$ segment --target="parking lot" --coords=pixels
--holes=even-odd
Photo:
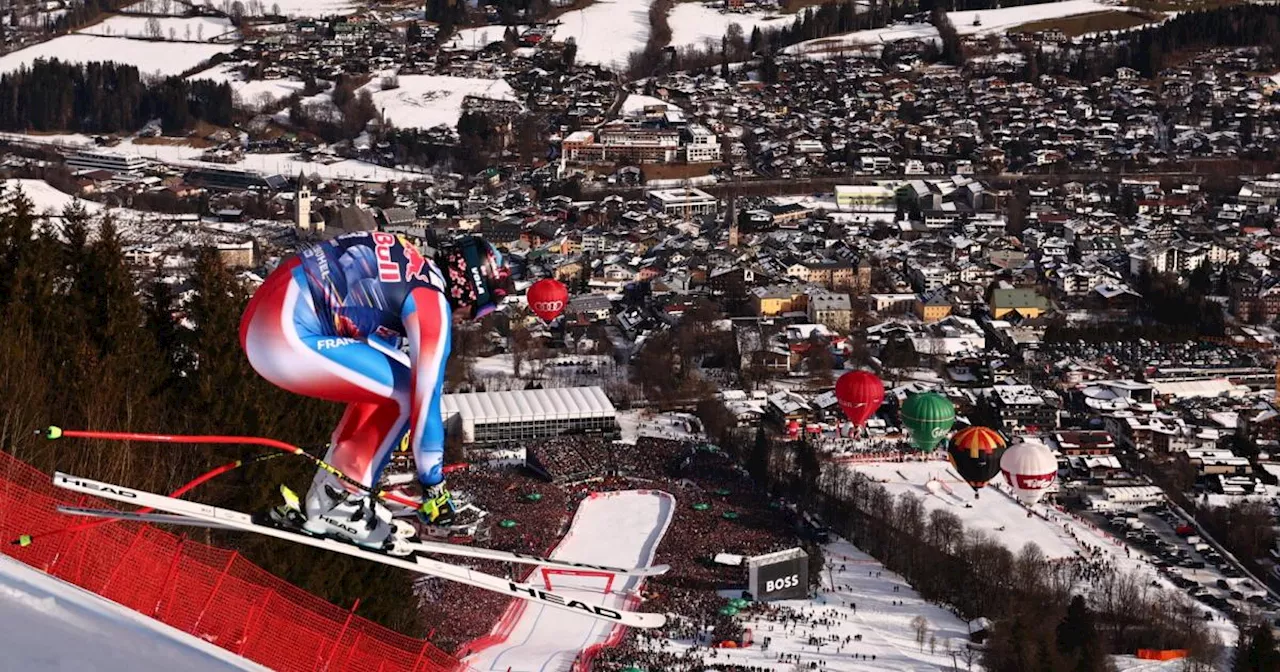
[[[1199,537],[1195,530],[1175,511],[1163,505],[1146,507],[1142,511],[1092,512],[1087,516],[1135,549],[1149,557],[1159,573],[1194,600],[1234,620],[1259,611],[1268,621],[1280,627],[1280,604],[1265,589],[1243,575],[1235,566]],[[1214,615],[1206,610],[1206,621]]]

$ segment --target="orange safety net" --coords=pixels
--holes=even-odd
[[[6,543],[21,534],[46,532],[85,520],[56,512],[59,504],[111,509],[108,502],[53,487],[50,477],[4,452],[0,454],[0,545],[4,553],[34,567],[280,672],[325,669],[358,672],[458,672],[466,668],[456,659],[423,640],[411,638],[354,615],[263,570],[235,552],[197,543],[148,525],[122,522],[49,538],[24,548]]]

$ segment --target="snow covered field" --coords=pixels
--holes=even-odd
[[[1122,9],[1120,6],[1094,0],[1067,0],[1060,2],[1053,2],[1000,9],[949,12],[948,16],[960,35],[981,35],[997,33],[1031,22]],[[857,31],[803,42],[787,47],[784,52],[794,54],[802,54],[818,57],[823,55],[836,56],[841,49],[862,48],[907,39],[938,40],[937,30],[929,23],[915,24],[895,24],[878,29]],[[976,17],[981,25],[973,25]]]
[[[864,30],[823,38],[801,42],[785,48],[785,53],[815,55],[825,54],[836,55],[842,49],[851,49],[878,45],[908,39],[935,40],[939,37],[937,31],[931,24],[895,24],[878,29]]]
[[[551,558],[617,566],[650,566],[674,512],[675,500],[670,494],[653,491],[623,491],[592,496],[581,503],[566,537],[552,553]],[[514,601],[508,610],[517,610],[519,614],[504,615],[495,634],[502,640],[473,654],[463,661],[480,672],[528,672],[568,669],[579,652],[610,637],[615,629],[608,623],[585,616],[569,615],[524,601]],[[579,577],[559,575],[552,577],[552,589],[591,604],[598,604],[617,609],[627,605],[629,592],[639,588],[641,577],[616,577],[610,595],[601,595],[606,579],[602,577]],[[532,582],[542,582],[541,568],[536,568]]]
[[[377,108],[383,112],[384,116],[398,127],[427,129],[442,125],[455,128],[461,115],[464,99],[469,95],[497,100],[516,101],[515,92],[505,80],[433,75],[406,75],[398,77],[399,88],[382,90],[380,78],[376,78],[360,89],[369,91]]]
[[[955,514],[969,531],[979,531],[1002,543],[1015,553],[1029,542],[1037,544],[1048,558],[1090,557],[1108,562],[1120,572],[1136,572],[1159,582],[1169,591],[1183,592],[1156,571],[1145,552],[1131,547],[1111,534],[1076,516],[1043,504],[1034,507],[1035,515],[1028,516],[1027,510],[1013,498],[1007,485],[999,477],[982,490],[980,498],[974,498],[974,491],[959,478],[946,460],[932,460],[923,462],[883,462],[853,463],[847,466],[876,480],[893,496],[910,493],[922,499],[926,510],[945,509]],[[1228,645],[1233,644],[1237,636],[1236,628],[1220,616],[1211,624]],[[1210,568],[1194,572],[1196,580],[1209,585],[1223,576]],[[1199,605],[1201,611],[1211,611],[1207,606]]]
[[[563,42],[570,38],[575,39],[578,48],[576,60],[581,63],[597,63],[616,70],[625,69],[629,54],[644,48],[649,34],[648,10],[652,0],[600,0],[583,9],[566,13],[560,17],[561,24],[555,32],[554,39]]]
[[[495,42],[503,42],[507,25],[489,25],[480,27],[461,29],[454,33],[444,46],[449,49],[472,51],[478,51]],[[523,26],[517,26],[518,30],[522,30]]]
[[[170,40],[206,42],[212,41],[216,38],[236,32],[229,19],[218,17],[199,17],[189,18],[168,17],[156,19],[160,32],[160,39]],[[112,16],[103,21],[76,31],[80,34],[104,36],[141,38],[152,37],[148,28],[151,18],[139,16]]]
[[[13,141],[61,147],[67,149],[78,147],[92,148],[96,151],[125,155],[136,155],[173,165],[192,167],[232,167],[272,174],[297,175],[300,171],[309,176],[318,174],[321,178],[370,182],[384,182],[388,180],[422,179],[421,173],[384,167],[355,160],[342,160],[329,164],[296,159],[296,155],[285,153],[261,154],[246,154],[242,162],[235,164],[218,164],[198,160],[204,150],[186,145],[154,144],[136,144],[129,138],[112,147],[97,147],[90,137],[78,134],[48,135],[30,135],[0,132],[0,137]]]
[[[721,12],[722,2],[715,6],[697,2],[683,2],[675,5],[667,18],[672,31],[671,47],[702,46],[707,42],[712,43],[715,49],[719,49],[721,40],[731,24],[737,23],[742,29],[744,38],[749,38],[754,28],[758,26],[762,30],[776,29],[789,25],[794,21],[796,15],[785,15],[774,12]]]
[[[33,569],[11,558],[0,556],[0,651],[4,652],[3,669],[30,672],[77,670],[100,672],[133,672],[139,670],[182,670],[190,672],[223,672],[231,670],[252,670],[266,672],[264,668],[204,641]]]
[[[273,12],[278,8],[279,13],[290,18],[303,17],[343,16],[355,13],[359,8],[356,3],[350,0],[264,0],[267,10]]]
[[[1060,2],[1053,2],[990,10],[958,11],[948,13],[948,17],[960,35],[1001,33],[1008,29],[1031,22],[1105,11],[1113,11],[1122,8],[1116,4],[1110,4],[1093,0],[1067,0]],[[974,26],[975,18],[979,20],[980,25]]]
[[[39,59],[57,59],[71,63],[82,63],[98,61],[111,61],[136,67],[145,75],[170,76],[180,74],[221,53],[229,53],[237,47],[233,44],[200,44],[151,41],[77,34],[62,36],[0,57],[0,73],[12,72]]]
[[[237,68],[245,64],[241,62],[224,62],[190,76],[189,80],[205,79],[221,83],[225,82],[231,85],[239,105],[252,109],[260,109],[265,105],[286,98],[294,93],[302,91],[304,85],[302,81],[287,79],[278,79],[246,81]]]

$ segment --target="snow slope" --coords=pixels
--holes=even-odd
[[[152,41],[78,34],[62,36],[0,57],[0,73],[14,71],[39,59],[56,59],[71,63],[84,63],[98,61],[111,61],[136,67],[145,75],[157,74],[167,76],[180,74],[208,60],[217,54],[232,52],[237,46],[233,44],[201,44]]]
[[[301,81],[290,79],[275,79],[246,81],[243,74],[237,70],[244,62],[224,62],[190,76],[188,80],[205,79],[220,83],[229,83],[241,106],[256,110],[261,108],[263,102],[273,102],[286,98],[294,93],[302,91],[305,85]]]
[[[616,70],[625,69],[630,53],[643,49],[649,34],[648,12],[653,0],[600,0],[583,9],[566,13],[559,18],[561,25],[556,29],[554,40],[563,42],[570,38],[575,40],[578,48],[576,60],[581,63],[597,63]]]
[[[655,97],[648,96],[640,94],[630,93],[624,101],[621,111],[624,114],[641,111],[646,107],[660,105],[683,112],[683,109],[676,105]]]
[[[675,507],[675,500],[670,494],[654,491],[625,491],[593,495],[580,505],[568,533],[552,554],[552,558],[618,566],[647,566],[653,563],[655,551],[666,531]],[[615,631],[609,623],[585,616],[569,615],[524,601],[514,601],[494,633],[501,640],[469,656],[463,661],[479,672],[538,672],[568,669],[579,652],[593,645],[605,642]],[[600,595],[604,578],[559,576],[552,579],[555,591],[591,604],[600,604],[615,609],[624,607],[629,602],[625,593],[639,588],[641,577],[615,577],[611,595]],[[542,581],[541,567],[534,572],[534,583]],[[520,610],[512,622],[510,610]]]
[[[951,672],[954,668],[949,648],[961,648],[968,635],[968,625],[950,612],[924,601],[903,579],[848,542],[838,538],[824,547],[827,564],[821,578],[821,589],[813,599],[773,601],[769,606],[790,609],[804,618],[787,625],[764,617],[747,617],[742,624],[751,629],[756,643],[771,639],[767,651],[757,645],[744,649],[708,649],[705,642],[696,650],[692,640],[656,640],[650,647],[682,655],[689,654],[703,657],[710,664],[736,665],[778,672],[789,672],[815,664],[830,672],[882,672],[888,670],[922,672]],[[917,644],[911,622],[918,614],[927,620],[930,635],[936,640],[934,649]],[[811,638],[825,640],[820,647],[810,643]]]
[[[697,2],[684,2],[675,4],[669,15],[668,22],[672,30],[671,47],[702,46],[709,40],[718,51],[721,39],[726,33],[730,25],[736,23],[741,27],[744,37],[749,38],[754,28],[758,26],[762,30],[776,29],[791,25],[796,15],[783,15],[776,12],[723,12],[720,7]]]
[[[1106,11],[1117,11],[1123,7],[1095,0],[1066,0],[1059,2],[1052,2],[1000,9],[949,12],[948,16],[960,35],[981,35],[997,33],[1031,22]],[[850,49],[870,46],[908,39],[938,40],[938,32],[930,23],[895,24],[878,29],[864,30],[801,42],[784,49],[785,53],[817,56],[821,54],[836,55],[841,48]],[[973,25],[976,17],[981,25]]]
[[[835,53],[842,49],[849,49],[883,44],[908,39],[934,40],[938,39],[938,32],[932,25],[925,23],[919,24],[895,24],[878,29],[864,30],[801,42],[785,48],[784,52],[792,54],[808,54]]]
[[[398,77],[399,87],[383,91],[380,78],[376,78],[359,90],[369,91],[375,104],[385,117],[398,127],[427,129],[443,125],[454,129],[461,115],[464,99],[469,95],[498,100],[517,101],[515,92],[505,80],[435,75],[404,75]]]
[[[202,17],[188,18],[166,17],[156,19],[161,31],[161,39],[169,40],[207,42],[236,31],[229,19],[218,17]],[[142,38],[149,37],[147,26],[150,21],[149,17],[116,15],[75,32],[80,34],[105,36]],[[174,36],[170,37],[171,28]]]
[[[182,670],[186,672],[208,672],[238,670],[263,671],[267,669],[190,635],[31,568],[11,558],[0,556],[0,649],[3,653],[3,669],[29,672],[79,670],[99,672],[132,672],[138,670]]]
[[[43,180],[35,179],[19,179],[15,178],[4,180],[3,191],[7,193],[17,188],[33,203],[33,211],[40,214],[52,214],[59,215],[70,205],[78,203],[84,208],[87,213],[99,213],[105,208],[102,204],[74,197],[58,190]]]
[[[1115,11],[1121,7],[1094,0],[1066,0],[1062,2],[1053,2],[990,10],[956,11],[948,13],[948,17],[960,35],[1001,33],[1008,29],[1030,22],[1105,11]],[[973,25],[976,17],[981,25]]]

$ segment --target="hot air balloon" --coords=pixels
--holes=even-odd
[[[567,305],[568,297],[567,286],[556,280],[548,278],[540,280],[531,286],[527,293],[528,304],[534,313],[540,318],[547,322],[551,322],[562,314]]]
[[[957,432],[952,438],[948,446],[948,459],[963,479],[974,489],[976,498],[981,488],[1000,471],[1000,463],[1006,443],[999,433],[986,427],[972,426]]]
[[[907,398],[902,407],[900,414],[903,425],[910,430],[912,445],[924,452],[932,452],[940,442],[944,439],[954,423],[955,413],[954,405],[945,397],[937,393],[930,392],[913,395]]]
[[[875,414],[882,404],[884,397],[884,384],[875,374],[865,371],[850,371],[841,376],[835,385],[835,394],[842,410],[850,421],[857,427],[863,426],[871,416]]]
[[[1012,488],[1016,497],[1026,505],[1033,505],[1040,501],[1053,483],[1058,469],[1058,464],[1049,448],[1044,444],[1038,441],[1023,440],[1007,449],[1000,460],[1000,467],[1006,481]]]

